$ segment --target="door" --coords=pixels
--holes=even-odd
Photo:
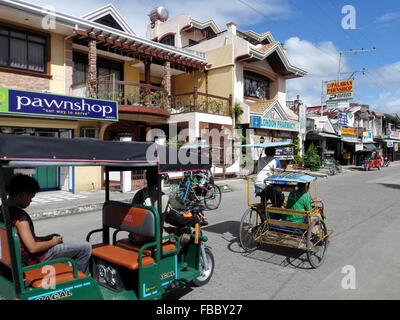
[[[36,173],[32,176],[38,181],[40,188],[41,191],[53,190],[58,189],[58,168],[56,167],[38,167],[40,168],[36,168]],[[39,136],[52,137],[57,137],[57,132],[53,131],[45,131],[39,130],[35,132],[35,135]]]

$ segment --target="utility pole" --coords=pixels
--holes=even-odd
[[[369,52],[376,51],[376,48],[372,48],[374,49],[367,49],[353,50],[351,49],[347,51],[339,51],[339,58],[338,75],[338,80],[340,80],[341,70],[341,62],[342,54],[347,53],[356,53]]]

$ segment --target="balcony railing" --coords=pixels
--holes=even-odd
[[[232,116],[232,95],[228,98],[199,92],[195,86],[192,92],[177,94],[168,96],[168,92],[165,89],[155,86],[126,81],[117,81],[98,79],[94,85],[90,86],[88,81],[83,83],[72,85],[72,94],[75,96],[91,97],[94,93],[97,99],[112,100],[118,102],[120,106],[136,106],[163,110],[171,114],[198,112],[227,116]]]
[[[232,97],[230,94],[229,98],[198,92],[197,87],[195,87],[193,92],[171,95],[171,114],[181,113],[196,112],[200,112],[218,115],[232,116]]]

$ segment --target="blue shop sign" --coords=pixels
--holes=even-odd
[[[297,121],[286,120],[278,119],[266,118],[259,116],[251,116],[250,127],[252,128],[269,129],[274,130],[299,131],[299,122]]]
[[[67,119],[76,119],[118,121],[118,103],[114,101],[101,100],[61,95],[34,92],[0,88],[0,94],[2,102],[0,105],[0,113],[4,113],[12,115],[25,115],[51,117]]]

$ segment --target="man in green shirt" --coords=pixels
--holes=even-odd
[[[286,207],[288,209],[303,211],[312,211],[312,206],[311,197],[307,193],[307,184],[299,183],[298,187],[289,194]],[[302,223],[304,218],[303,216],[291,215],[285,215],[284,221],[287,221],[297,223]]]

